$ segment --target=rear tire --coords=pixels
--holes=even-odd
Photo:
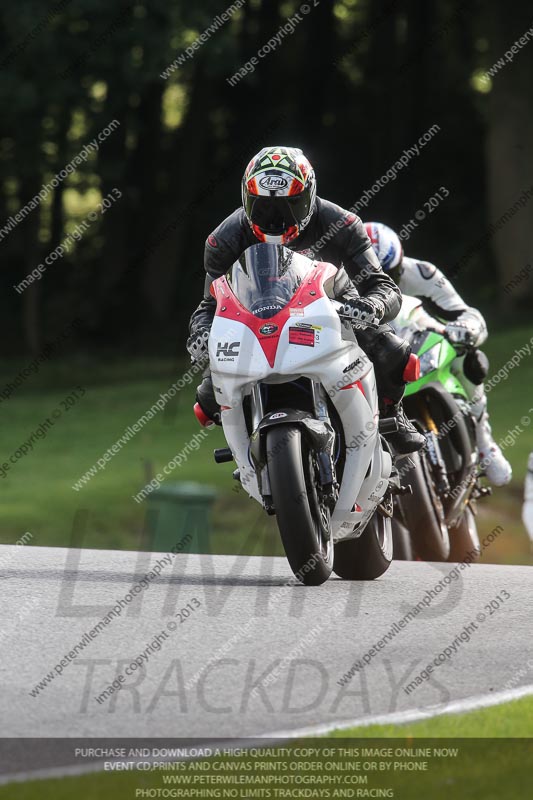
[[[474,514],[471,509],[467,507],[462,517],[457,525],[449,528],[450,546],[449,562],[465,562],[468,558],[468,563],[478,562],[481,550],[477,530],[477,526]]]
[[[320,585],[329,578],[333,565],[333,543],[329,511],[320,503],[317,492],[312,455],[297,426],[287,424],[270,428],[266,435],[266,452],[271,491],[279,530],[286,555],[294,575],[305,585]]]
[[[416,555],[427,561],[446,561],[449,555],[450,547],[448,531],[444,521],[444,513],[441,502],[434,487],[430,469],[424,453],[412,453],[409,457],[414,463],[414,467],[405,473],[405,483],[412,485],[413,495],[405,495],[399,500],[405,521],[410,534]]]
[[[414,555],[409,532],[405,525],[399,521],[395,516],[392,521],[393,551],[393,560],[399,560],[410,561],[414,560]]]
[[[335,554],[333,568],[334,572],[340,577],[346,580],[373,580],[381,576],[389,568],[393,555],[393,547],[391,519],[377,511],[367,525],[360,537],[336,543],[334,547]]]

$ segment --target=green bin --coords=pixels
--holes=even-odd
[[[210,551],[211,514],[216,491],[211,487],[191,482],[165,483],[149,495],[147,499],[148,506],[147,525],[153,552],[175,552],[206,553]]]

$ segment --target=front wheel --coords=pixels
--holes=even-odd
[[[477,530],[477,526],[474,514],[468,506],[457,525],[449,528],[450,546],[450,550],[448,561],[459,563],[465,561],[471,563],[479,560],[481,549]]]
[[[321,501],[317,492],[317,477],[313,454],[302,437],[300,429],[293,425],[281,425],[268,429],[266,436],[266,453],[271,492],[279,530],[286,555],[294,575],[305,585],[320,585],[329,578],[333,566],[333,543],[329,510]]]
[[[347,580],[373,580],[381,576],[389,568],[393,555],[392,525],[390,517],[384,515],[378,510],[369,522],[360,537],[336,543],[334,547],[335,551],[333,569],[338,576]]]
[[[403,475],[404,482],[412,486],[412,495],[403,496],[398,500],[417,556],[427,561],[446,561],[449,555],[450,547],[448,532],[444,519],[444,510],[436,489],[425,452],[410,454],[409,458],[413,462],[413,466]]]

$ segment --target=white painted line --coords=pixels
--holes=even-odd
[[[354,727],[367,727],[372,725],[401,724],[418,721],[448,714],[457,714],[498,705],[524,697],[533,695],[533,685],[527,685],[518,688],[479,696],[451,702],[446,704],[386,714],[333,722],[304,728],[285,731],[278,731],[268,734],[261,734],[261,738],[297,738],[305,736],[316,736]]]
[[[450,714],[459,714],[479,709],[492,707],[528,696],[533,696],[533,685],[527,685],[518,688],[456,701],[443,705],[381,715],[369,716],[352,720],[344,720],[303,728],[262,734],[242,740],[237,738],[232,741],[233,746],[252,747],[260,747],[262,739],[279,740],[317,736],[354,727],[367,727],[372,725],[403,724]],[[11,783],[82,775],[103,771],[104,760],[89,764],[47,768],[21,773],[0,775],[0,786]],[[223,741],[204,738],[203,743],[216,747],[218,743],[223,747]],[[158,758],[158,761],[175,760]]]

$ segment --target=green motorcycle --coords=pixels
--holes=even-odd
[[[406,413],[426,439],[428,446],[421,452],[410,455],[403,466],[397,464],[402,483],[411,485],[412,493],[396,497],[393,530],[396,557],[405,559],[413,556],[432,561],[474,561],[479,556],[480,548],[475,517],[477,499],[490,493],[490,489],[481,486],[480,460],[476,445],[475,424],[467,394],[456,374],[458,357],[462,355],[446,338],[444,326],[425,312],[419,299],[404,295],[401,312],[392,324],[399,335],[408,340],[420,361],[420,378],[406,386],[404,405]]]

